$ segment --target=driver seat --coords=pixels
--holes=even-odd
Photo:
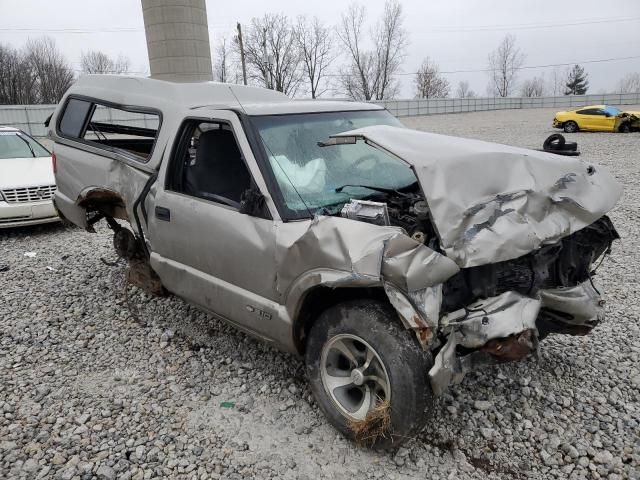
[[[232,131],[220,129],[205,131],[200,136],[194,165],[187,167],[185,178],[187,190],[197,196],[202,192],[217,195],[239,203],[242,195],[250,186],[251,178],[238,147]]]

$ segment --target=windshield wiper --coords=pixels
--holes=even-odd
[[[24,142],[25,142],[29,149],[31,153],[33,158],[37,157],[36,156],[34,151],[30,143],[24,138],[20,135],[15,135],[19,138]]]
[[[404,196],[405,194],[397,190],[388,188],[373,186],[354,184],[346,184],[339,187],[335,188],[334,192],[338,193],[342,192],[344,188],[348,187],[365,188],[371,190],[376,191],[387,194],[395,194],[399,195]]]

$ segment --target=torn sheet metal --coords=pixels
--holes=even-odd
[[[550,244],[594,222],[613,207],[621,195],[621,186],[605,168],[587,163],[575,157],[563,157],[549,153],[389,126],[373,126],[337,134],[341,137],[360,137],[375,147],[394,154],[412,166],[420,183],[445,254],[463,268],[514,259],[545,245]]]
[[[604,303],[596,287],[594,282],[591,280],[572,287],[560,287],[553,289],[547,289],[540,292],[543,307],[556,311],[569,314],[563,317],[564,322],[571,325],[582,325],[602,321],[604,318]]]
[[[640,111],[625,111],[616,116],[614,127],[614,131],[617,132],[621,131],[623,125],[628,125],[628,131],[636,131],[640,130]]]
[[[512,291],[508,291],[500,295],[474,302],[465,308],[449,314],[442,317],[440,326],[443,332],[460,333],[459,345],[469,348],[479,348],[492,339],[505,337],[530,328],[535,328],[535,321],[541,306],[541,300],[528,297]]]
[[[417,336],[419,342],[425,350],[433,347],[432,343],[438,330],[439,317],[442,298],[442,284],[436,285],[405,294],[398,289],[391,283],[384,281],[384,289],[390,302],[398,314],[405,327],[414,330]]]
[[[276,282],[278,291],[286,295],[288,308],[295,309],[301,294],[318,285],[336,287],[383,286],[392,304],[407,328],[437,328],[442,294],[442,283],[460,270],[453,261],[405,235],[399,227],[381,226],[332,216],[318,216],[290,243],[279,237],[278,243],[283,244]]]
[[[276,287],[277,291],[287,296],[296,283],[310,276],[317,277],[318,272],[337,271],[342,273],[341,278],[368,278],[379,282],[384,242],[393,236],[402,234],[401,228],[379,226],[338,217],[318,216],[311,221],[300,224],[301,230],[291,238],[283,238],[284,230],[279,230],[277,239],[278,253]],[[288,228],[287,233],[293,233]]]
[[[438,285],[420,290],[418,295],[413,295],[402,292],[391,283],[384,281],[383,286],[388,298],[400,316],[404,324],[409,328],[428,328],[437,329],[442,295],[442,286]]]
[[[405,292],[415,292],[424,288],[442,283],[459,271],[457,265],[450,259],[427,247],[423,244],[405,235],[397,235],[387,240],[383,258],[382,273],[386,280],[392,283]]]
[[[488,351],[477,350],[462,356],[457,354],[457,347],[461,346],[470,349],[479,349],[487,344],[490,340],[503,339],[509,343],[509,337],[530,330],[535,330],[536,319],[541,306],[541,301],[510,291],[495,297],[475,302],[466,308],[444,316],[441,320],[442,330],[449,333],[447,341],[434,360],[434,365],[429,372],[432,388],[437,395],[442,394],[451,383],[459,383],[467,372],[485,365],[499,363],[500,359],[493,355]],[[527,345],[531,352],[535,350],[536,344]]]
[[[536,350],[538,338],[549,333],[562,333],[585,334],[604,317],[603,302],[596,286],[590,280],[573,287],[561,287],[539,291],[539,299],[530,298],[511,291],[495,297],[475,302],[462,309],[442,317],[440,325],[442,333],[448,334],[447,341],[436,357],[429,374],[434,392],[441,394],[450,383],[458,383],[467,372],[484,366],[522,358]],[[475,350],[465,355],[458,355],[455,349],[459,346]]]

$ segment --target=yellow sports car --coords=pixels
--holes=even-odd
[[[569,111],[556,112],[553,122],[553,127],[562,129],[569,134],[580,130],[589,131],[618,132],[629,133],[627,132],[640,130],[640,111],[623,111],[614,106],[606,105],[592,105]]]

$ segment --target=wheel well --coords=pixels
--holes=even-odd
[[[303,354],[306,348],[306,340],[309,331],[315,321],[322,312],[336,304],[351,300],[360,299],[371,299],[390,303],[382,287],[357,287],[335,288],[323,286],[318,286],[309,291],[305,296],[294,323],[293,332],[295,345],[299,353]]]
[[[88,212],[98,212],[104,215],[112,218],[116,218],[129,221],[124,200],[119,193],[103,188],[95,188],[85,193],[81,194],[77,202],[78,206],[82,207]]]

